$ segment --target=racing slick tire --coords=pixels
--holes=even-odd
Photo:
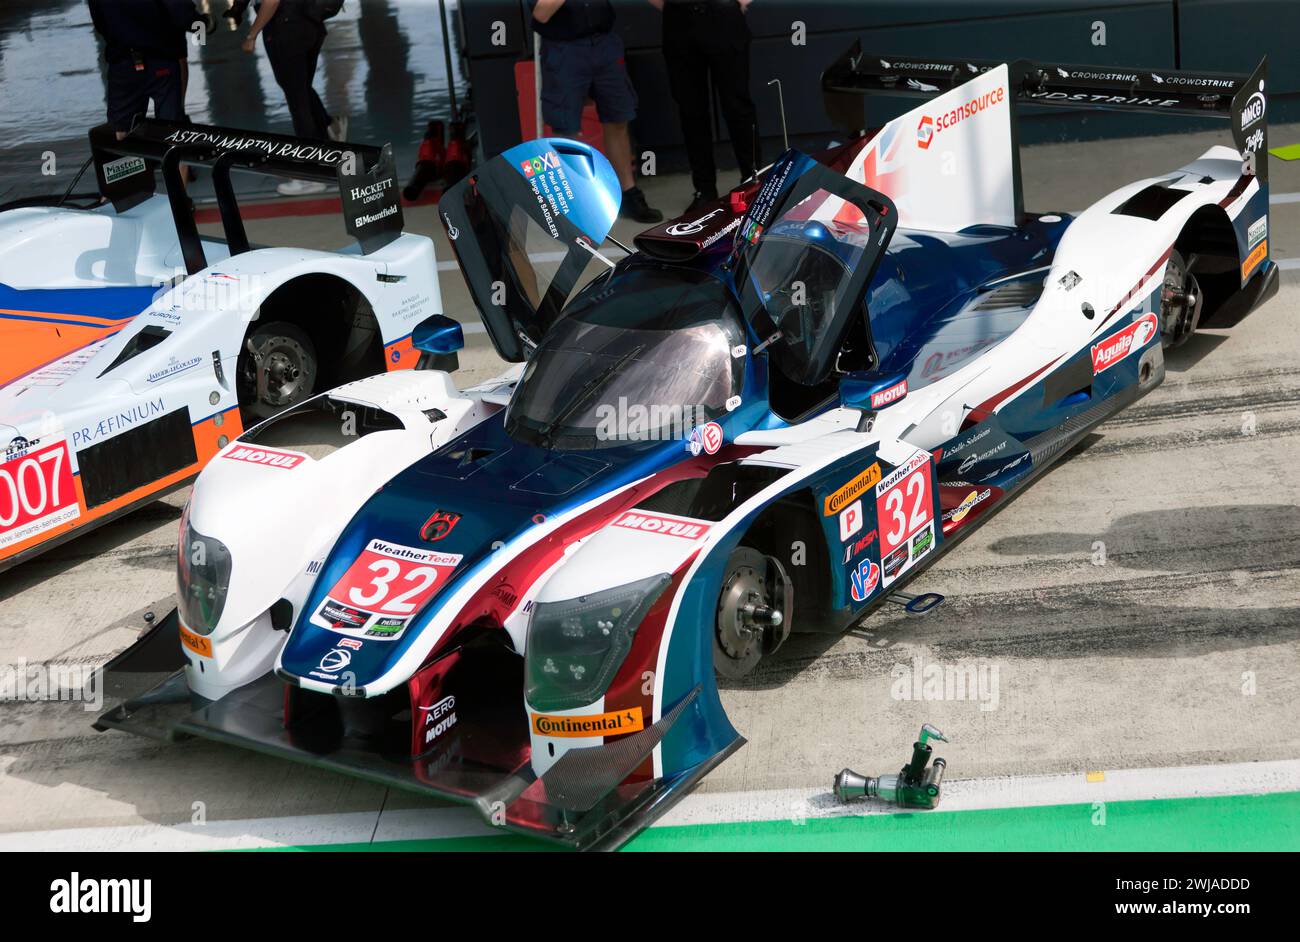
[[[245,416],[257,420],[268,418],[307,399],[314,393],[319,370],[315,345],[305,331],[290,322],[274,321],[257,327],[246,339],[239,358],[237,381],[240,403]]]
[[[1162,345],[1166,350],[1181,345],[1196,331],[1199,322],[1202,305],[1202,293],[1196,278],[1191,272],[1189,264],[1178,251],[1174,250],[1170,255],[1165,271],[1160,297],[1160,321]]]
[[[738,546],[729,556],[716,611],[713,638],[714,667],[720,676],[732,680],[741,678],[753,671],[764,655],[773,653],[789,635],[793,610],[793,591],[791,581],[780,561],[752,547]]]

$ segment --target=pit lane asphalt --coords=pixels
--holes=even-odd
[[[705,779],[700,791],[715,794],[829,787],[831,776],[846,764],[871,775],[898,770],[922,721],[934,723],[953,740],[936,751],[948,759],[948,779],[1300,758],[1300,392],[1300,276],[1290,267],[1277,297],[1231,332],[1204,332],[1170,356],[1166,383],[1141,403],[1106,423],[1003,512],[930,570],[917,589],[945,593],[948,603],[923,619],[882,612],[845,637],[796,636],[755,677],[721,691],[728,714],[749,743]],[[93,714],[76,702],[0,704],[0,833],[191,822],[200,806],[208,821],[320,817],[320,841],[338,840],[329,823],[348,813],[428,808],[436,803],[348,778],[201,741],[167,747],[125,735],[90,731]],[[185,493],[180,493],[0,576],[0,663],[100,663],[133,641],[145,610],[166,612],[172,590],[175,528]],[[1120,182],[1168,171],[1223,138],[1196,134],[1142,141],[1025,148],[1025,205],[1039,211],[1082,208]],[[933,665],[997,668],[997,702],[898,700],[898,678]],[[291,218],[249,225],[255,241],[325,247],[341,244],[312,219]],[[1269,246],[1275,259],[1300,258],[1300,202],[1273,205]],[[483,334],[470,331],[461,383],[489,377],[498,367]],[[447,313],[477,324],[458,275],[441,272]],[[647,186],[652,202],[675,207],[689,194],[685,179],[660,179]],[[1272,193],[1300,193],[1300,165],[1271,161]],[[440,260],[451,258],[431,208],[408,213],[411,229],[436,235]],[[1300,139],[1300,127],[1274,128],[1276,144]],[[626,242],[636,229],[619,224],[618,237]]]

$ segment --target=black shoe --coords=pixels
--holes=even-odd
[[[692,201],[684,211],[683,215],[694,214],[700,212],[710,204],[716,201],[719,197],[715,189],[710,191],[696,191],[693,195]]]
[[[647,224],[661,222],[664,218],[661,212],[649,206],[643,193],[637,186],[623,192],[619,215],[637,222]]]

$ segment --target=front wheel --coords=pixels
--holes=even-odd
[[[306,332],[292,323],[277,321],[260,326],[249,335],[240,354],[238,373],[239,398],[245,414],[255,420],[268,418],[307,399],[314,393],[318,372],[318,361],[314,344]]]
[[[1201,291],[1195,276],[1191,273],[1189,264],[1178,251],[1174,250],[1170,255],[1166,268],[1160,296],[1160,317],[1162,346],[1167,349],[1181,345],[1192,335],[1198,326],[1202,303]]]
[[[764,655],[773,653],[789,635],[793,610],[793,590],[790,579],[780,561],[751,547],[741,546],[733,550],[729,558],[717,606],[713,639],[714,666],[718,674],[729,679],[738,679],[752,672]]]

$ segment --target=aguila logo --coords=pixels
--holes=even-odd
[[[442,510],[435,510],[422,527],[420,533],[423,540],[430,542],[439,541],[451,533],[461,518],[461,514]]]
[[[1124,359],[1131,353],[1146,346],[1158,332],[1159,326],[1155,315],[1149,313],[1105,340],[1093,345],[1091,349],[1094,374],[1098,374]]]

